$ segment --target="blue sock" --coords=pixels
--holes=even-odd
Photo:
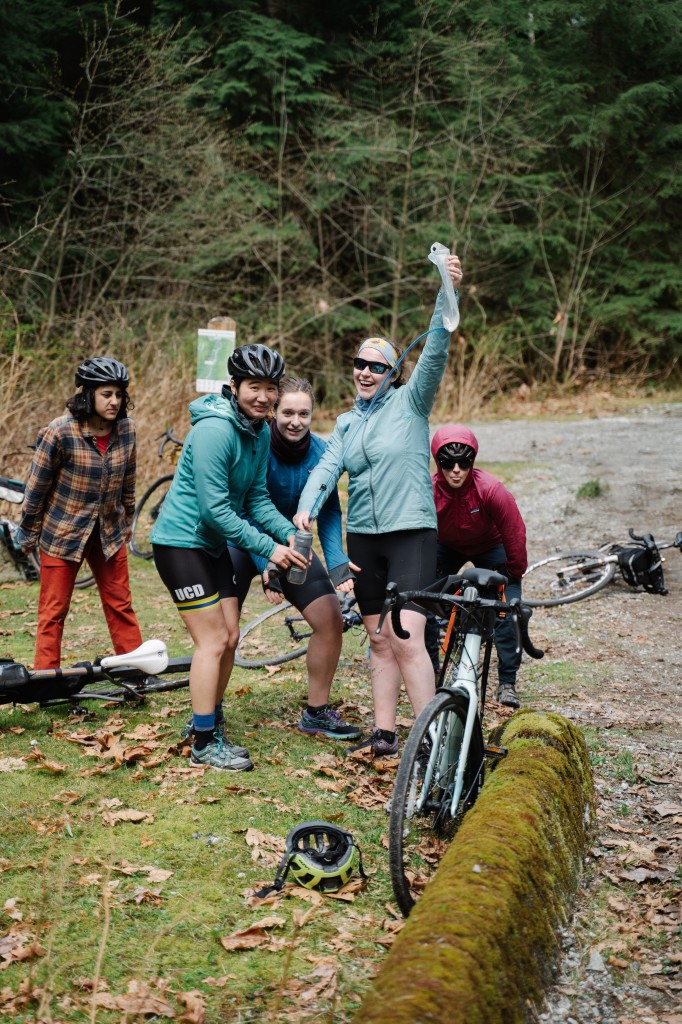
[[[222,702],[215,706],[215,724],[222,724],[225,720],[224,711]]]
[[[193,742],[193,746],[197,751],[202,750],[213,740],[215,727],[215,714],[199,715],[193,713],[194,737]]]
[[[193,713],[193,723],[195,731],[213,731],[215,727],[216,716],[215,713],[200,715]]]

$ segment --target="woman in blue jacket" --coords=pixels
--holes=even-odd
[[[436,576],[436,515],[429,470],[429,417],[446,364],[451,335],[442,319],[443,295],[439,292],[424,348],[407,383],[403,385],[398,347],[386,338],[371,337],[361,342],[354,360],[353,379],[358,393],[353,408],[340,416],[326,450],[303,491],[294,521],[298,528],[309,528],[311,511],[321,490],[328,493],[345,470],[348,474],[347,544],[350,559],[359,567],[355,592],[371,644],[371,673],[376,725],[366,743],[376,756],[395,756],[399,748],[395,728],[397,705],[402,679],[416,716],[436,692],[434,673],[424,642],[425,611],[415,606],[404,609],[403,622],[411,637],[406,641],[396,637],[388,619],[380,635],[375,635],[388,581],[396,582],[400,590],[417,589],[432,583]],[[455,289],[463,278],[458,256],[450,256],[447,265]],[[380,395],[369,416],[364,417],[378,391]],[[392,383],[385,388],[387,374]]]
[[[314,551],[304,584],[289,583],[284,574],[273,573],[264,558],[229,547],[229,552],[236,576],[239,605],[243,604],[253,577],[260,572],[266,596],[271,603],[278,604],[285,598],[302,614],[313,630],[307,650],[308,704],[297,727],[304,733],[319,734],[338,739],[353,739],[360,735],[360,728],[342,721],[338,713],[329,706],[330,689],[340,656],[342,643],[342,617],[335,589],[345,592],[352,591],[355,577],[343,548],[341,509],[338,494],[334,487],[321,510],[318,520],[319,535],[327,569]],[[295,514],[301,492],[311,472],[323,454],[326,444],[310,431],[314,399],[311,383],[304,379],[283,376],[279,383],[279,398],[270,427],[270,450],[267,474],[268,491],[275,506],[288,520]]]
[[[151,535],[155,564],[195,644],[189,682],[193,714],[192,764],[234,771],[253,769],[247,750],[230,742],[226,737],[222,700],[232,670],[239,633],[239,613],[233,569],[225,542],[256,552],[286,571],[293,563],[304,569],[307,560],[293,550],[294,528],[272,505],[265,482],[270,435],[265,422],[278,397],[277,382],[284,373],[284,362],[280,354],[260,344],[237,348],[227,362],[232,384],[224,386],[222,394],[205,396],[190,404],[192,428],[186,437],[173,481]],[[262,531],[252,526],[252,520],[261,523]]]

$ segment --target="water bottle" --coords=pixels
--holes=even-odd
[[[306,560],[306,564],[305,568],[301,568],[297,565],[290,566],[287,573],[287,581],[293,584],[299,585],[304,583],[307,576],[308,562],[312,548],[313,536],[312,532],[305,530],[297,530],[294,541],[294,550],[304,556]]]
[[[447,269],[447,260],[450,255],[450,250],[441,244],[436,242],[431,247],[428,258],[437,268],[441,276],[444,296],[442,314],[444,327],[451,332],[455,331],[459,324],[459,310],[452,280]]]

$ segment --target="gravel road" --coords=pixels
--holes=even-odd
[[[585,731],[593,759],[598,798],[597,823],[573,920],[564,933],[563,953],[556,981],[545,1006],[530,1012],[530,1019],[575,1024],[682,1024],[681,928],[682,750],[681,731],[682,657],[679,634],[682,611],[682,558],[674,549],[667,554],[665,570],[670,593],[664,597],[635,592],[618,579],[598,595],[573,605],[536,611],[531,624],[532,638],[547,650],[544,662],[523,665],[519,684],[524,703],[569,716]],[[531,561],[555,550],[591,548],[606,540],[627,541],[627,527],[670,541],[682,526],[682,404],[642,408],[628,415],[546,421],[532,419],[471,423],[480,443],[480,463],[511,466],[510,486],[526,520]],[[599,497],[578,499],[580,485],[595,480],[603,487]]]

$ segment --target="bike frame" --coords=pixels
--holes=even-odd
[[[470,743],[475,721],[479,712],[480,656],[483,638],[479,624],[474,624],[466,634],[455,680],[452,684],[444,688],[454,693],[461,692],[468,698],[467,712],[457,765],[454,787],[451,799],[450,814],[454,816],[463,791]],[[454,737],[450,734],[445,748],[441,749],[442,733],[445,723],[441,721],[436,732],[432,739],[432,749],[426,769],[424,783],[416,808],[421,811],[436,768],[440,774],[444,774],[454,758]],[[463,596],[466,600],[474,600],[479,596],[476,588],[470,587],[465,590]]]

